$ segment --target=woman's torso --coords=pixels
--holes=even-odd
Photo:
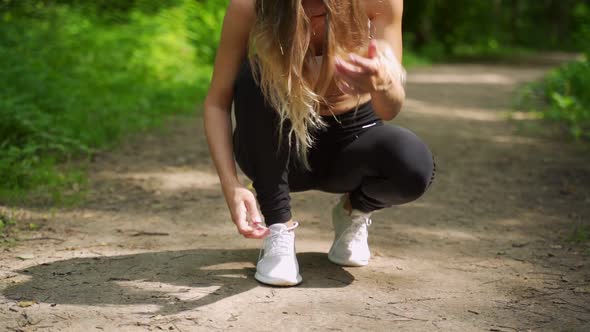
[[[332,109],[331,111],[326,108],[320,109],[320,115],[327,115],[343,113],[354,108],[358,105],[368,102],[371,98],[369,93],[358,95],[360,96],[345,94],[339,90],[333,78],[326,92],[326,98]],[[307,15],[310,19],[312,28],[311,43],[314,50],[323,50],[325,18],[326,11],[322,0],[303,0],[302,4]],[[316,61],[317,69],[313,68],[312,72],[318,72],[321,65],[321,61]],[[321,56],[317,54],[319,60],[321,60]],[[371,17],[370,13],[367,13],[367,16]]]

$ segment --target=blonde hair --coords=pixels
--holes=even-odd
[[[368,18],[359,0],[323,0],[327,11],[323,49],[323,59],[318,76],[309,69],[315,60],[313,47],[310,43],[311,37],[310,21],[304,11],[301,0],[256,0],[256,22],[250,33],[249,59],[254,77],[271,107],[275,109],[279,116],[279,150],[283,136],[283,124],[288,119],[291,125],[287,136],[290,153],[294,136],[297,155],[306,169],[311,169],[306,153],[316,143],[311,131],[327,127],[326,122],[322,120],[319,111],[322,104],[330,110],[330,106],[326,101],[324,96],[332,80],[335,55],[350,52],[358,52],[368,44]]]

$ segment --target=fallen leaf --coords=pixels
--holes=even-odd
[[[35,304],[37,302],[33,301],[19,301],[17,305],[22,308],[29,307]]]
[[[21,259],[23,260],[34,259],[35,256],[33,254],[27,253],[26,254],[22,254],[16,257]]]

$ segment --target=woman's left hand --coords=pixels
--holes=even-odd
[[[351,52],[347,61],[337,56],[335,59],[335,77],[339,88],[345,93],[353,95],[386,91],[392,88],[396,84],[403,85],[405,78],[405,71],[393,52],[392,48],[384,42],[379,44],[376,40],[371,40],[368,47],[367,58]]]

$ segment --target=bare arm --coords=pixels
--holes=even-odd
[[[373,33],[374,38],[371,42],[366,57],[356,54],[350,54],[347,59],[336,58],[336,73],[345,83],[346,92],[352,95],[370,93],[375,112],[381,118],[385,120],[392,120],[400,111],[405,95],[404,88],[400,81],[403,71],[401,64],[402,52],[402,22],[403,0],[384,0],[380,1],[365,1],[367,11],[371,13]]]
[[[232,0],[229,5],[224,19],[220,41],[216,55],[212,79],[204,104],[204,125],[210,152],[219,176],[223,188],[239,184],[233,157],[232,148],[231,106],[233,98],[233,84],[241,63],[247,54],[247,46],[248,34],[254,17],[247,13],[253,12],[251,5],[252,1]]]
[[[233,99],[233,85],[241,64],[246,59],[248,44],[248,36],[255,19],[254,0],[231,0],[224,19],[220,41],[216,55],[212,79],[207,96],[204,103],[204,116],[203,121],[209,149],[213,161],[219,176],[223,192],[234,222],[243,236],[257,238],[266,235],[262,231],[255,229],[248,224],[246,216],[248,215],[255,222],[260,222],[261,220],[253,194],[242,185],[238,179],[233,154],[231,115],[231,106]]]
[[[375,28],[375,34],[374,38],[378,41],[382,42],[384,47],[390,47],[390,50],[384,50],[385,52],[389,51],[393,51],[395,57],[401,66],[403,53],[402,40],[402,28],[403,0],[388,0],[379,3],[379,8],[376,9],[377,14],[372,22]],[[383,114],[382,118],[389,120],[393,119],[401,110],[402,105],[405,98],[405,92],[404,88],[396,78],[391,87],[386,90],[371,93],[372,103],[377,113]],[[394,66],[397,64],[389,64]]]

